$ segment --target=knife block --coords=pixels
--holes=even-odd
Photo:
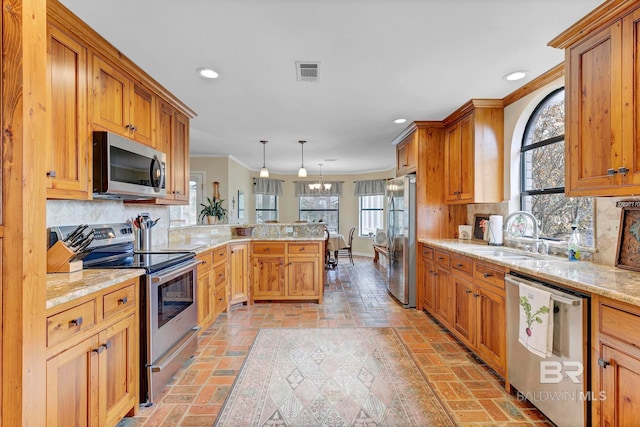
[[[67,273],[77,271],[83,269],[83,264],[82,260],[72,261],[70,260],[77,254],[69,248],[62,241],[58,241],[47,251],[47,273],[52,273],[63,272]]]

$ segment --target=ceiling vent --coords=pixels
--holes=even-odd
[[[307,82],[315,82],[319,81],[320,62],[298,61],[296,63],[296,72],[298,81]]]

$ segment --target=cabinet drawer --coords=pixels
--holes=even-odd
[[[451,255],[450,261],[451,263],[451,267],[456,270],[460,271],[470,276],[473,275],[473,261],[467,258],[454,255]]]
[[[640,340],[640,316],[619,309],[605,304],[600,304],[600,332],[637,347]]]
[[[290,243],[288,247],[288,254],[315,254],[319,253],[318,245],[311,243]]]
[[[254,254],[271,255],[283,255],[285,252],[285,243],[264,243],[254,243],[252,246],[252,251]]]
[[[449,267],[450,263],[450,257],[449,253],[444,252],[437,250],[436,250],[434,254],[435,254],[435,260],[438,265]]]
[[[212,267],[213,263],[213,251],[207,251],[207,252],[199,254],[196,257],[197,260],[201,261],[197,268],[197,272],[198,276],[209,271]]]
[[[434,249],[430,247],[422,246],[421,256],[424,258],[432,260],[434,259]]]
[[[47,347],[51,346],[83,330],[95,325],[95,299],[69,309],[60,313],[47,317]]]
[[[103,296],[103,319],[106,319],[130,307],[135,306],[135,285],[131,285],[110,293]]]
[[[213,250],[213,265],[217,264],[227,259],[227,246],[223,246],[225,247],[218,248]]]
[[[475,266],[475,271],[474,278],[489,284],[491,284],[504,290],[504,271],[484,264],[476,263]]]
[[[214,279],[215,287],[217,287],[220,285],[225,283],[226,279],[226,268],[225,264],[221,264],[221,265],[216,266],[214,270]]]

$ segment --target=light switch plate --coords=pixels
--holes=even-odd
[[[215,228],[211,228],[210,233],[212,235],[216,235],[218,234],[218,230],[216,226]]]

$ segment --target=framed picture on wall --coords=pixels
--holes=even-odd
[[[473,235],[472,239],[479,240],[488,240],[488,230],[489,220],[490,214],[474,214]]]
[[[617,267],[630,270],[640,271],[640,202],[636,201],[631,201],[627,202],[618,202],[617,207],[622,207],[615,266]]]

